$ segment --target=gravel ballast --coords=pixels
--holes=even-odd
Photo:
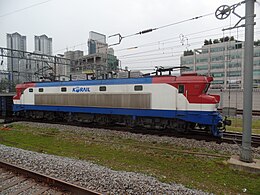
[[[212,151],[222,154],[229,155],[240,155],[240,145],[234,144],[222,143],[218,144],[214,142],[209,142],[202,140],[189,139],[183,138],[169,137],[165,136],[149,135],[137,134],[129,132],[104,129],[73,126],[62,125],[58,124],[39,123],[29,122],[17,122],[23,124],[40,128],[56,128],[62,131],[66,130],[71,131],[76,134],[83,135],[87,132],[97,136],[108,137],[108,141],[113,136],[121,137],[123,139],[133,139],[141,142],[160,143],[166,144],[165,143],[174,145],[190,149],[200,149]],[[252,153],[253,151],[254,158],[260,158],[260,147],[256,148],[252,148]]]

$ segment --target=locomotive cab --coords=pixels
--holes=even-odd
[[[211,104],[215,104],[215,109],[217,104],[218,105],[220,101],[220,96],[218,95],[212,95],[207,93],[210,86],[211,81],[213,81],[213,77],[199,76],[198,77],[197,73],[185,73],[187,74],[183,74],[177,79],[177,83],[178,93],[182,93],[188,99],[189,103],[200,103],[206,104],[204,103]]]
[[[193,121],[197,121],[197,124],[205,124],[205,127],[210,129],[211,133],[215,136],[221,136],[224,130],[226,125],[231,125],[231,121],[226,118],[222,119],[222,116],[218,113],[217,109],[219,105],[220,99],[220,95],[209,94],[208,91],[210,84],[213,80],[213,77],[207,76],[197,75],[197,73],[187,73],[182,75],[176,79],[176,83],[175,85],[178,90],[178,93],[181,94],[187,98],[187,103],[186,110],[189,111],[194,110],[194,116]],[[196,118],[196,114],[200,117],[201,118]]]
[[[16,95],[12,98],[15,100],[20,100],[20,98],[23,93],[23,91],[27,88],[23,85],[25,84],[18,84],[16,87]]]
[[[23,103],[24,96],[23,98],[24,92],[25,90],[30,87],[34,87],[35,85],[35,83],[23,83],[25,84],[20,84],[16,85],[16,94],[13,98],[13,104],[14,102],[13,109],[15,111],[21,110],[25,107],[23,107],[24,101]]]

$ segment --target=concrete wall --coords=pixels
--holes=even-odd
[[[234,107],[238,109],[243,109],[243,90],[222,90],[222,92],[219,90],[210,90],[209,93],[211,94],[215,94],[220,95],[221,101],[219,107],[219,108],[228,107]],[[252,105],[253,110],[260,110],[260,89],[254,89],[253,92],[253,107]]]

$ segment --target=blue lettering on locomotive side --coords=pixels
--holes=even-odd
[[[77,92],[75,93],[84,92],[90,92],[90,88],[88,87],[74,87],[73,89],[72,87],[72,92]]]

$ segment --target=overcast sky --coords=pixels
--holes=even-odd
[[[189,19],[199,16],[212,13],[212,15],[205,16],[199,19],[185,22],[156,30],[150,33],[130,37],[122,39],[121,45],[113,46],[115,53],[121,61],[122,67],[128,66],[130,69],[147,68],[158,66],[172,66],[179,65],[180,57],[183,50],[201,48],[205,39],[213,39],[220,38],[224,36],[233,36],[237,39],[244,40],[244,28],[236,29],[232,31],[221,31],[224,26],[229,27],[234,25],[240,19],[232,14],[225,20],[217,20],[214,13],[219,6],[224,5],[232,5],[241,1],[236,0],[123,0],[20,0],[0,0],[0,47],[6,47],[6,33],[12,33],[17,32],[27,37],[27,51],[34,51],[34,35],[40,35],[45,34],[53,39],[53,48],[54,54],[63,53],[67,50],[83,50],[87,55],[87,40],[89,35],[89,31],[95,31],[109,36],[118,33],[125,36],[147,29],[155,28]],[[260,6],[258,2],[255,5],[255,40],[260,38]],[[235,10],[239,15],[244,16],[245,3]],[[107,39],[108,44],[112,44],[117,41],[114,39]],[[44,2],[44,3],[28,8],[29,6]]]

